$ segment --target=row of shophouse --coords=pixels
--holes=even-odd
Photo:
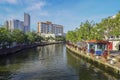
[[[92,50],[94,54],[95,53],[97,55],[101,55],[106,51],[120,51],[120,37],[116,36],[112,36],[108,39],[110,40],[88,40],[84,42],[85,41],[81,42],[78,42],[77,45],[78,47],[84,50],[85,48],[89,54],[90,53],[91,53]]]
[[[109,49],[112,50],[120,50],[120,36],[110,36],[109,41]]]

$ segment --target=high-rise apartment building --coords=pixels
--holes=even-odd
[[[30,30],[30,15],[26,13],[24,13],[24,24],[25,32],[31,31]]]
[[[21,21],[13,19],[14,20],[8,20],[5,22],[5,26],[11,31],[15,30],[13,29],[18,29],[22,31],[24,31],[24,28],[23,21]]]
[[[53,34],[57,35],[55,36],[59,35],[63,35],[63,26],[61,25],[56,24],[52,24],[52,22],[47,22],[49,21],[45,22],[38,22],[38,33],[50,34],[48,33]]]
[[[24,13],[24,22],[16,19],[11,20],[7,20],[5,23],[5,26],[11,31],[15,30],[13,29],[18,29],[24,32],[26,32],[30,31],[30,15],[26,13]]]

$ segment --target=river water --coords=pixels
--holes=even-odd
[[[113,76],[111,76],[99,69],[94,67],[94,66],[89,63],[88,63],[70,52],[70,51],[67,50],[64,44],[53,44],[55,45],[50,45],[34,48],[20,52],[16,54],[5,57],[1,57],[0,60],[0,80],[120,80],[118,79],[117,79]]]

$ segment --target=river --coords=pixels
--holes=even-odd
[[[0,80],[119,80],[112,76],[111,76],[106,73],[102,70],[99,69],[95,67],[89,63],[88,63],[79,57],[78,57],[67,50],[64,44],[53,44],[55,45],[50,45],[39,47],[34,48],[25,50],[26,51],[22,51],[13,55],[8,56],[4,57],[0,57]]]

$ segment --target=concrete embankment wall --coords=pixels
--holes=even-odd
[[[35,44],[31,44],[33,45],[24,45],[18,46],[11,48],[0,49],[0,56],[4,56],[16,53],[26,49],[32,48],[38,46]]]
[[[67,45],[66,44],[67,49],[76,55],[81,57],[82,58],[86,61],[95,66],[96,67],[97,67],[102,70],[106,72],[111,75],[116,76],[114,77],[120,78],[120,68],[117,67],[110,64],[106,62],[101,61],[93,58],[81,52],[74,48]]]
[[[39,46],[42,46],[56,44],[61,43],[63,42],[49,42],[51,43],[46,42],[45,43],[35,44],[28,45],[24,45],[18,46],[11,48],[0,49],[0,56],[5,56],[13,54],[21,51],[27,49]]]

